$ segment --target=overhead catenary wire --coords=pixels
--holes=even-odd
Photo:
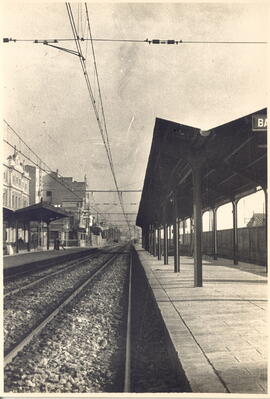
[[[100,103],[104,126],[105,132],[105,137],[107,141],[108,153],[109,157],[110,157],[109,161],[113,174],[115,174],[113,162],[110,145],[108,132],[104,109],[101,92],[99,77],[96,60],[95,52],[93,44],[92,35],[88,10],[87,4],[85,2],[85,7],[87,23],[89,35],[90,36],[92,53],[94,66],[94,70],[96,77],[98,89],[98,92]],[[118,188],[116,183],[116,186],[119,199],[123,212],[123,214],[127,222],[129,228],[130,228],[128,219],[127,219],[125,214],[123,201],[121,193]]]
[[[87,4],[85,2],[86,17],[87,21],[87,25],[91,42],[92,55],[93,57],[94,69],[96,76],[98,91],[100,102],[102,114],[107,142],[107,144],[110,156],[112,163],[112,158],[108,134],[106,121],[103,104],[99,79],[96,60],[94,47],[93,44],[92,35],[88,10]]]
[[[100,102],[101,109],[103,120],[105,132],[105,136],[107,141],[108,150],[108,154],[111,158],[109,160],[113,175],[115,176],[115,174],[113,162],[111,151],[107,126],[104,109],[101,92],[99,77],[97,66],[95,53],[91,28],[87,4],[85,2],[85,7],[87,23],[89,35],[91,42],[91,46],[93,59],[94,67],[95,72],[97,81],[98,91]],[[115,186],[116,186],[119,199],[123,212],[123,214],[127,222],[129,228],[130,228],[128,220],[126,217],[124,209],[123,201],[122,197],[121,192],[119,192],[118,186],[115,178]]]
[[[9,131],[12,131],[31,153],[37,158],[37,162],[36,162],[32,159],[20,149],[19,149],[14,145],[4,138],[3,139],[4,142],[12,148],[23,156],[23,157],[36,166],[45,173],[51,177],[49,178],[51,178],[64,187],[69,191],[76,197],[81,200],[82,200],[80,196],[73,190],[62,181],[63,177],[62,175],[58,174],[58,177],[56,177],[51,173],[55,173],[31,148],[22,138],[8,122],[4,119],[4,123],[8,126]],[[89,207],[97,213],[97,209],[92,206]],[[103,214],[102,212],[98,211],[98,212]]]
[[[79,38],[76,27],[70,3],[66,3],[66,7],[75,43],[78,53],[80,62],[86,83],[89,93],[92,104],[94,110],[98,125],[109,162],[115,186],[117,190],[119,199],[120,205],[128,227],[130,232],[130,227],[129,222],[126,216],[125,217],[125,212],[122,200],[121,194],[119,191],[118,183],[117,182],[113,164],[109,145],[108,147],[107,141],[106,134],[103,129],[97,108],[96,102],[93,93],[90,81],[86,67],[85,63],[85,59],[83,56]]]
[[[161,44],[267,44],[267,41],[251,41],[253,40],[248,41],[218,40],[191,40],[159,39],[123,39],[101,38],[94,38],[78,37],[78,40],[83,41],[109,42],[132,43],[138,43]],[[55,42],[53,43],[62,42],[72,42],[75,40],[72,38],[67,38],[45,39],[23,39],[3,38],[3,42],[24,42],[41,43],[45,44],[49,42]]]
[[[58,183],[63,186],[81,201],[82,201],[81,197],[78,196],[75,191],[71,189],[62,182],[61,181],[62,176],[59,176],[59,178],[55,177],[51,174],[54,171],[50,170],[46,170],[43,166],[42,168],[41,163],[38,163],[34,161],[20,150],[17,149],[15,145],[13,145],[10,143],[5,139],[3,139],[4,142],[19,153],[26,159],[30,162],[36,166],[45,173],[49,175],[49,177],[56,181]],[[98,212],[103,215],[104,214],[99,211],[97,211],[94,207],[90,205],[89,208],[96,212]]]
[[[110,157],[109,161],[114,178],[115,184],[117,191],[121,207],[129,229],[130,229],[130,227],[128,219],[125,214],[123,201],[122,194],[119,190],[116,179],[115,174],[112,156],[111,151],[107,126],[104,109],[101,92],[99,77],[97,66],[95,53],[91,28],[87,4],[85,2],[85,7],[87,23],[89,35],[91,42],[91,46],[93,59],[94,67],[95,72],[97,81],[98,91],[100,102],[101,109],[103,120],[105,132],[105,136],[107,140],[108,152],[108,154]]]

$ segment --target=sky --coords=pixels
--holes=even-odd
[[[118,186],[122,189],[142,189],[151,143],[155,118],[162,118],[204,129],[208,129],[230,121],[265,107],[267,103],[266,70],[267,53],[265,45],[213,44],[151,45],[144,43],[94,42],[94,46],[103,102]],[[78,57],[50,47],[30,42],[12,42],[2,45],[3,95],[3,117],[50,167],[65,176],[71,176],[80,181],[87,175],[89,188],[96,189],[114,189],[114,184],[86,86]],[[249,3],[87,3],[93,38],[126,39],[160,39],[220,41],[266,41],[269,9],[266,3]],[[72,38],[72,32],[64,3],[28,3],[3,1],[2,6],[2,36],[20,39],[41,39]],[[84,4],[72,3],[74,17],[80,36],[85,36],[86,24]],[[97,91],[90,43],[82,45],[94,94],[97,97]],[[139,203],[140,193],[124,194],[126,212],[136,213],[138,207],[130,204]],[[93,203],[114,202],[117,194],[94,194]],[[115,213],[120,212],[120,207],[102,205],[100,209]],[[75,50],[75,45],[70,40],[57,45]]]

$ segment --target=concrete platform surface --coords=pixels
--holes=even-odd
[[[52,250],[34,251],[21,253],[7,256],[3,257],[3,263],[4,269],[6,269],[23,265],[47,259],[60,257],[64,255],[71,254],[78,252],[87,251],[93,247],[73,247],[71,248],[66,248],[64,251],[63,249],[57,250]]]
[[[136,249],[149,281],[170,336],[193,392],[206,393],[234,393],[267,394],[267,278],[255,272],[258,266],[254,268],[255,273],[251,272],[253,266],[249,264],[249,272],[229,265],[218,264],[218,261],[203,260],[203,287],[194,288],[193,275],[193,259],[189,257],[181,257],[180,273],[173,273],[173,257],[169,257],[169,265],[164,265],[163,260],[159,261],[137,245]]]

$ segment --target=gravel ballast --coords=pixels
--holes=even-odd
[[[96,270],[97,270],[101,263],[111,257],[111,254],[105,254],[75,266],[67,271],[63,270],[63,273],[57,274],[51,278],[49,277],[37,284],[33,287],[25,289],[15,294],[11,294],[4,299],[4,349],[6,353],[19,341],[50,312],[56,308],[61,299],[65,298],[73,289],[77,285]]]
[[[5,392],[22,393],[86,393],[123,392],[124,382],[125,355],[129,276],[129,254],[127,250],[95,277],[82,292],[67,305],[60,312],[5,368]],[[134,255],[132,273],[131,360],[131,392],[143,393],[190,392],[190,387],[173,346],[143,269],[135,252]]]
[[[110,266],[90,283],[89,288],[81,295],[80,299],[74,299],[72,303],[62,310],[58,316],[48,324],[39,336],[35,337],[27,347],[13,359],[11,363],[5,368],[5,392],[114,392],[122,392],[122,378],[124,367],[124,359],[126,319],[128,272],[128,255],[122,255]]]
[[[26,285],[34,282],[41,278],[49,277],[51,273],[59,272],[63,269],[67,268],[76,263],[75,259],[70,261],[60,262],[53,265],[46,267],[40,269],[42,270],[33,270],[23,275],[19,276],[12,276],[6,279],[4,283],[4,294],[10,293],[14,290],[23,289]],[[79,262],[87,261],[85,260],[89,259],[89,260],[98,256],[98,254],[93,254],[85,256],[87,257],[83,258],[79,259]]]

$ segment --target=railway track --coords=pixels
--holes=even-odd
[[[28,288],[33,287],[37,284],[47,279],[57,275],[60,273],[65,272],[74,267],[84,263],[98,256],[99,254],[93,253],[77,260],[66,263],[64,265],[60,264],[59,267],[55,266],[47,268],[42,271],[37,271],[33,273],[29,276],[26,272],[22,272],[13,276],[13,279],[17,279],[25,275],[27,281],[22,281],[19,279],[19,281],[15,283],[15,288],[10,288],[5,286],[7,286],[10,279],[8,278],[4,280],[4,298],[12,294],[15,294],[23,290]],[[56,267],[58,270],[51,272],[51,268],[53,271]],[[29,277],[32,281],[28,282]]]
[[[69,295],[65,300],[58,304],[58,306],[48,315],[40,321],[38,325],[29,332],[23,339],[16,343],[16,344],[12,349],[5,353],[4,363],[6,370],[12,363],[12,362],[23,355],[25,348],[31,349],[33,340],[46,330],[51,322],[62,312],[63,313],[73,301],[82,296],[89,286],[89,284],[95,280],[99,276],[106,272],[110,265],[114,265],[115,261],[126,251],[122,249],[116,253],[113,253],[111,257],[102,264],[98,270],[97,270],[73,291]],[[125,352],[126,356],[124,378],[122,389],[127,393],[130,388],[130,319],[131,319],[130,315],[131,309],[130,305],[126,305],[129,310],[129,315],[127,318],[127,326],[125,327],[128,332],[124,345],[126,347]],[[131,290],[131,262],[128,268],[129,279],[128,286]],[[129,301],[132,295],[128,294]],[[123,321],[123,315],[121,320],[121,324]],[[27,386],[25,391],[23,392],[27,392]],[[131,255],[129,255],[129,256],[131,260]],[[113,267],[111,269],[113,272]],[[109,285],[110,287],[110,280]]]
[[[4,391],[11,393],[73,393],[124,392],[181,392],[186,391],[186,385],[179,380],[168,356],[166,339],[161,337],[165,330],[158,318],[158,312],[153,302],[143,270],[138,265],[136,259],[129,248],[125,247],[118,250],[105,260],[102,265],[74,290],[45,317],[24,337],[17,342],[11,350],[5,352],[4,362],[5,368],[5,380]]]
[[[48,315],[40,321],[38,325],[30,332],[19,342],[13,347],[14,348],[6,353],[5,352],[4,363],[5,366],[10,363],[13,359],[32,339],[36,335],[58,314],[63,307],[69,304],[91,281],[109,265],[114,261],[117,256],[114,254],[111,258],[103,263],[98,270],[97,270],[74,290],[74,291],[70,293],[68,297],[64,300]]]
[[[25,336],[56,308],[58,304],[63,302],[70,294],[93,274],[107,260],[108,260],[116,250],[114,247],[113,250],[101,254],[97,257],[81,263],[78,263],[64,272],[58,274],[52,277],[45,278],[39,283],[24,289],[16,293],[12,293],[4,298],[4,347],[5,353],[14,347],[17,341]]]
[[[8,269],[10,268],[4,270],[4,279],[3,277],[4,286],[17,281],[21,280],[25,277],[26,278],[40,274],[46,273],[48,270],[64,265],[79,261],[80,260],[86,259],[94,255],[98,255],[100,251],[98,248],[94,248],[89,252],[87,251],[86,255],[79,253],[79,257],[74,257],[75,253],[71,253],[71,260],[62,259],[57,257],[53,258],[53,257],[48,259],[44,263],[44,260],[39,264],[36,262],[33,264],[18,266]],[[104,247],[105,250],[112,247]]]

